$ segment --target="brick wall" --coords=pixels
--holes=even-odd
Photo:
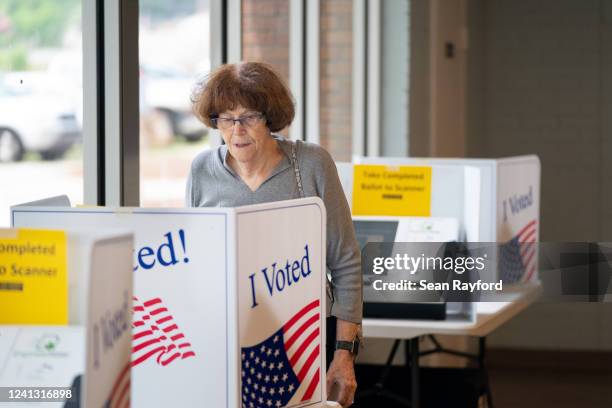
[[[612,240],[612,50],[612,6],[610,2],[595,0],[474,0],[476,7],[471,7],[470,38],[470,60],[468,90],[468,150],[472,156],[494,157],[533,153],[540,157],[542,166],[541,240],[549,241]],[[490,344],[505,347],[531,347],[583,349],[612,349],[612,303],[602,304],[537,304],[496,332],[491,338]]]
[[[242,60],[247,61],[256,61],[270,63],[288,84],[289,78],[289,0],[242,0]],[[278,133],[288,136],[288,128]]]
[[[332,155],[336,161],[350,161],[352,145],[352,43],[352,0],[321,0],[320,7],[320,142]]]
[[[320,7],[320,93],[320,143],[331,153],[335,160],[350,160],[352,136],[351,132],[352,40],[352,0],[321,0]],[[289,82],[289,10],[290,4],[288,0],[242,0],[242,45],[243,61],[262,61],[272,64],[285,79]]]
[[[289,0],[242,0],[242,53],[244,61],[262,61],[273,65],[287,82],[289,78]]]
[[[602,192],[607,189],[600,184],[605,162],[612,158],[612,151],[605,158],[602,152],[604,140],[602,94],[604,73],[610,74],[612,66],[602,66],[603,45],[600,32],[601,9],[599,0],[546,0],[535,2],[527,0],[483,1],[485,15],[484,38],[484,78],[482,114],[483,130],[476,152],[489,157],[533,153],[540,155],[542,163],[542,240],[596,240],[612,237],[601,229],[602,213]]]

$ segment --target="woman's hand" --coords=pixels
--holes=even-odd
[[[355,393],[357,386],[355,375],[353,357],[348,350],[336,350],[331,364],[327,373],[327,390],[328,396],[332,396],[339,403],[344,407],[348,407],[353,403]]]

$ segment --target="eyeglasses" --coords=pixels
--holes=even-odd
[[[230,118],[225,118],[219,117],[211,119],[212,123],[219,129],[223,130],[227,130],[234,127],[235,123],[239,122],[242,127],[249,128],[256,126],[263,118],[263,114],[257,113],[246,116],[240,117],[236,119]]]

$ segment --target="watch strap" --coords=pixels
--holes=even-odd
[[[336,341],[335,349],[338,350],[345,350],[349,351],[349,352],[354,355],[358,355],[357,354],[359,350],[359,341],[360,340],[356,339],[353,341],[339,341],[341,340]]]

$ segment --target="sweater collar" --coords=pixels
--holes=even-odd
[[[276,140],[278,145],[285,156],[271,173],[268,179],[285,170],[291,166],[291,148],[290,143],[285,137],[276,134],[272,134],[272,137]],[[229,150],[226,144],[222,144],[219,148],[219,158],[223,167],[234,177],[238,177],[235,171],[229,166],[228,162],[228,158]]]

